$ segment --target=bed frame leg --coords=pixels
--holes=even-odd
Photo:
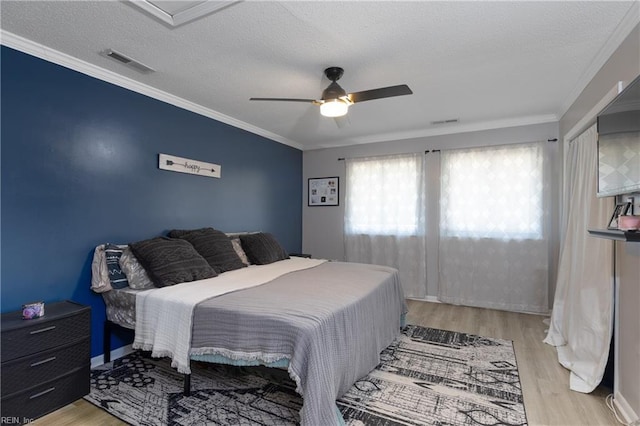
[[[103,353],[104,363],[108,363],[111,359],[110,355],[111,349],[111,329],[112,329],[110,320],[105,320],[104,324],[103,333]]]
[[[190,397],[190,378],[191,378],[190,374],[184,374],[184,386],[183,395],[188,397],[189,395]]]

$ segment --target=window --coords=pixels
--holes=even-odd
[[[420,229],[422,210],[423,176],[422,171],[424,155],[420,154],[403,155],[346,160],[346,198],[345,229],[347,234],[392,235],[416,235]]]
[[[441,166],[441,236],[448,237],[494,238],[501,239],[543,239],[544,207],[543,198],[543,151],[545,146],[541,143],[535,143],[460,150],[443,151]]]

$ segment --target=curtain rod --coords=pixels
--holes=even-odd
[[[368,156],[356,157],[348,157],[348,159],[373,158],[378,157],[383,157],[397,155],[405,155],[403,154],[381,154],[379,155]],[[428,154],[430,152],[440,152],[439,148],[436,150],[426,150],[425,149],[424,154]],[[343,161],[347,158],[343,157],[341,157],[336,160],[338,161]],[[407,154],[413,154],[411,153],[404,153]]]
[[[383,154],[379,155],[362,157],[348,157],[351,159],[363,158],[374,157],[379,157],[393,155],[404,155],[402,154]],[[424,153],[425,155],[431,152],[441,152],[441,150],[439,149],[436,149],[432,150],[425,150]],[[547,139],[547,142],[551,143],[556,142],[559,140],[556,138],[550,138],[552,139]],[[346,157],[341,157],[336,160],[340,161],[344,161]],[[498,145],[496,146],[500,146],[502,145]],[[506,144],[509,145],[511,144]]]

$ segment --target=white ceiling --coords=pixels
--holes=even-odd
[[[558,120],[621,41],[640,20],[638,2],[585,1],[533,2],[399,2],[275,1],[216,2],[217,11],[201,2],[149,1],[145,8],[165,9],[165,20],[126,1],[1,1],[2,43],[282,142],[305,150]],[[366,102],[351,106],[347,125],[339,128],[334,120],[320,116],[318,107],[307,103],[251,102],[250,97],[318,98],[329,83],[322,71],[329,66],[342,66],[346,72],[339,82],[347,93],[407,83],[415,94]],[[110,48],[156,70],[145,75],[99,54]],[[430,122],[458,118],[460,123],[434,125]],[[193,19],[191,8],[202,9],[205,16]]]

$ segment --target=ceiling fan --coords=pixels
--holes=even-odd
[[[337,82],[342,76],[344,72],[342,68],[333,66],[324,70],[324,74],[331,82],[329,86],[323,91],[321,99],[317,100],[313,99],[281,98],[249,98],[253,101],[276,101],[312,103],[320,106],[321,115],[328,117],[339,117],[347,114],[349,106],[355,103],[378,99],[413,94],[412,90],[405,84],[374,89],[351,93],[347,94],[346,92]]]

